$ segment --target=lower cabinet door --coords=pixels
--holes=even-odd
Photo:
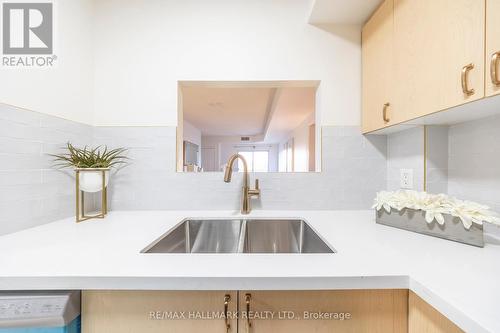
[[[239,322],[239,333],[294,333],[313,332],[317,333],[346,332],[360,333],[364,332],[375,333],[408,332],[408,290],[352,290],[326,291],[240,291],[239,296],[240,317]]]
[[[236,313],[237,309],[237,292],[211,291],[83,291],[82,296],[82,333],[158,333],[172,332],[237,333]],[[224,316],[226,310],[229,318],[226,323]]]
[[[413,292],[410,290],[409,297],[409,333],[464,333],[461,329],[447,318]]]

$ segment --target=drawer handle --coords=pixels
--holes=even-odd
[[[472,63],[470,63],[462,68],[461,81],[462,85],[462,89],[464,94],[469,96],[474,94],[475,92],[476,91],[472,88],[469,88],[468,81],[468,75],[470,71],[474,68],[474,64]]]
[[[250,320],[250,308],[251,298],[251,294],[247,293],[245,296],[246,310],[247,319],[246,328],[247,333],[249,332],[251,327],[252,327],[252,324]]]
[[[499,65],[500,55],[500,51],[494,53],[491,59],[491,62],[490,71],[492,83],[497,86],[500,86],[500,80],[499,76],[500,76],[497,70],[500,64]]]
[[[226,294],[224,297],[224,313],[225,321],[226,333],[230,332],[231,324],[230,326],[228,315],[228,310],[229,302],[231,298],[229,294]]]
[[[387,114],[388,108],[390,105],[390,103],[385,103],[383,109],[383,119],[385,123],[387,123],[391,120],[390,119]]]

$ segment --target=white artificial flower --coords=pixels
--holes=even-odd
[[[435,220],[439,223],[437,224],[443,225],[444,223],[444,217],[439,209],[434,209],[430,208],[425,210],[425,219],[427,223],[431,223]]]
[[[374,206],[373,204],[372,208],[376,208],[377,211],[380,211],[383,207],[386,212],[390,213],[391,211],[391,202],[392,192],[380,191],[382,192],[378,192],[376,196]]]

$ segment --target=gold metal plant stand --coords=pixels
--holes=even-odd
[[[107,197],[106,176],[106,172],[110,170],[109,168],[75,168],[76,176],[76,221],[77,223],[88,220],[94,218],[104,218],[108,212],[107,205]],[[92,172],[98,171],[102,171],[102,179],[101,202],[101,213],[94,215],[85,215],[85,192],[80,190],[80,172]]]

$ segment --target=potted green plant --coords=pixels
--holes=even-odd
[[[125,148],[118,148],[109,150],[106,146],[100,146],[93,148],[89,148],[86,146],[82,149],[74,146],[68,142],[66,148],[67,152],[62,154],[49,154],[54,157],[55,167],[62,168],[73,168],[77,170],[81,169],[85,171],[80,174],[79,187],[81,191],[93,193],[102,190],[102,171],[105,170],[105,186],[108,185],[110,175],[109,171],[111,168],[126,164],[128,158],[123,154],[128,150]]]

